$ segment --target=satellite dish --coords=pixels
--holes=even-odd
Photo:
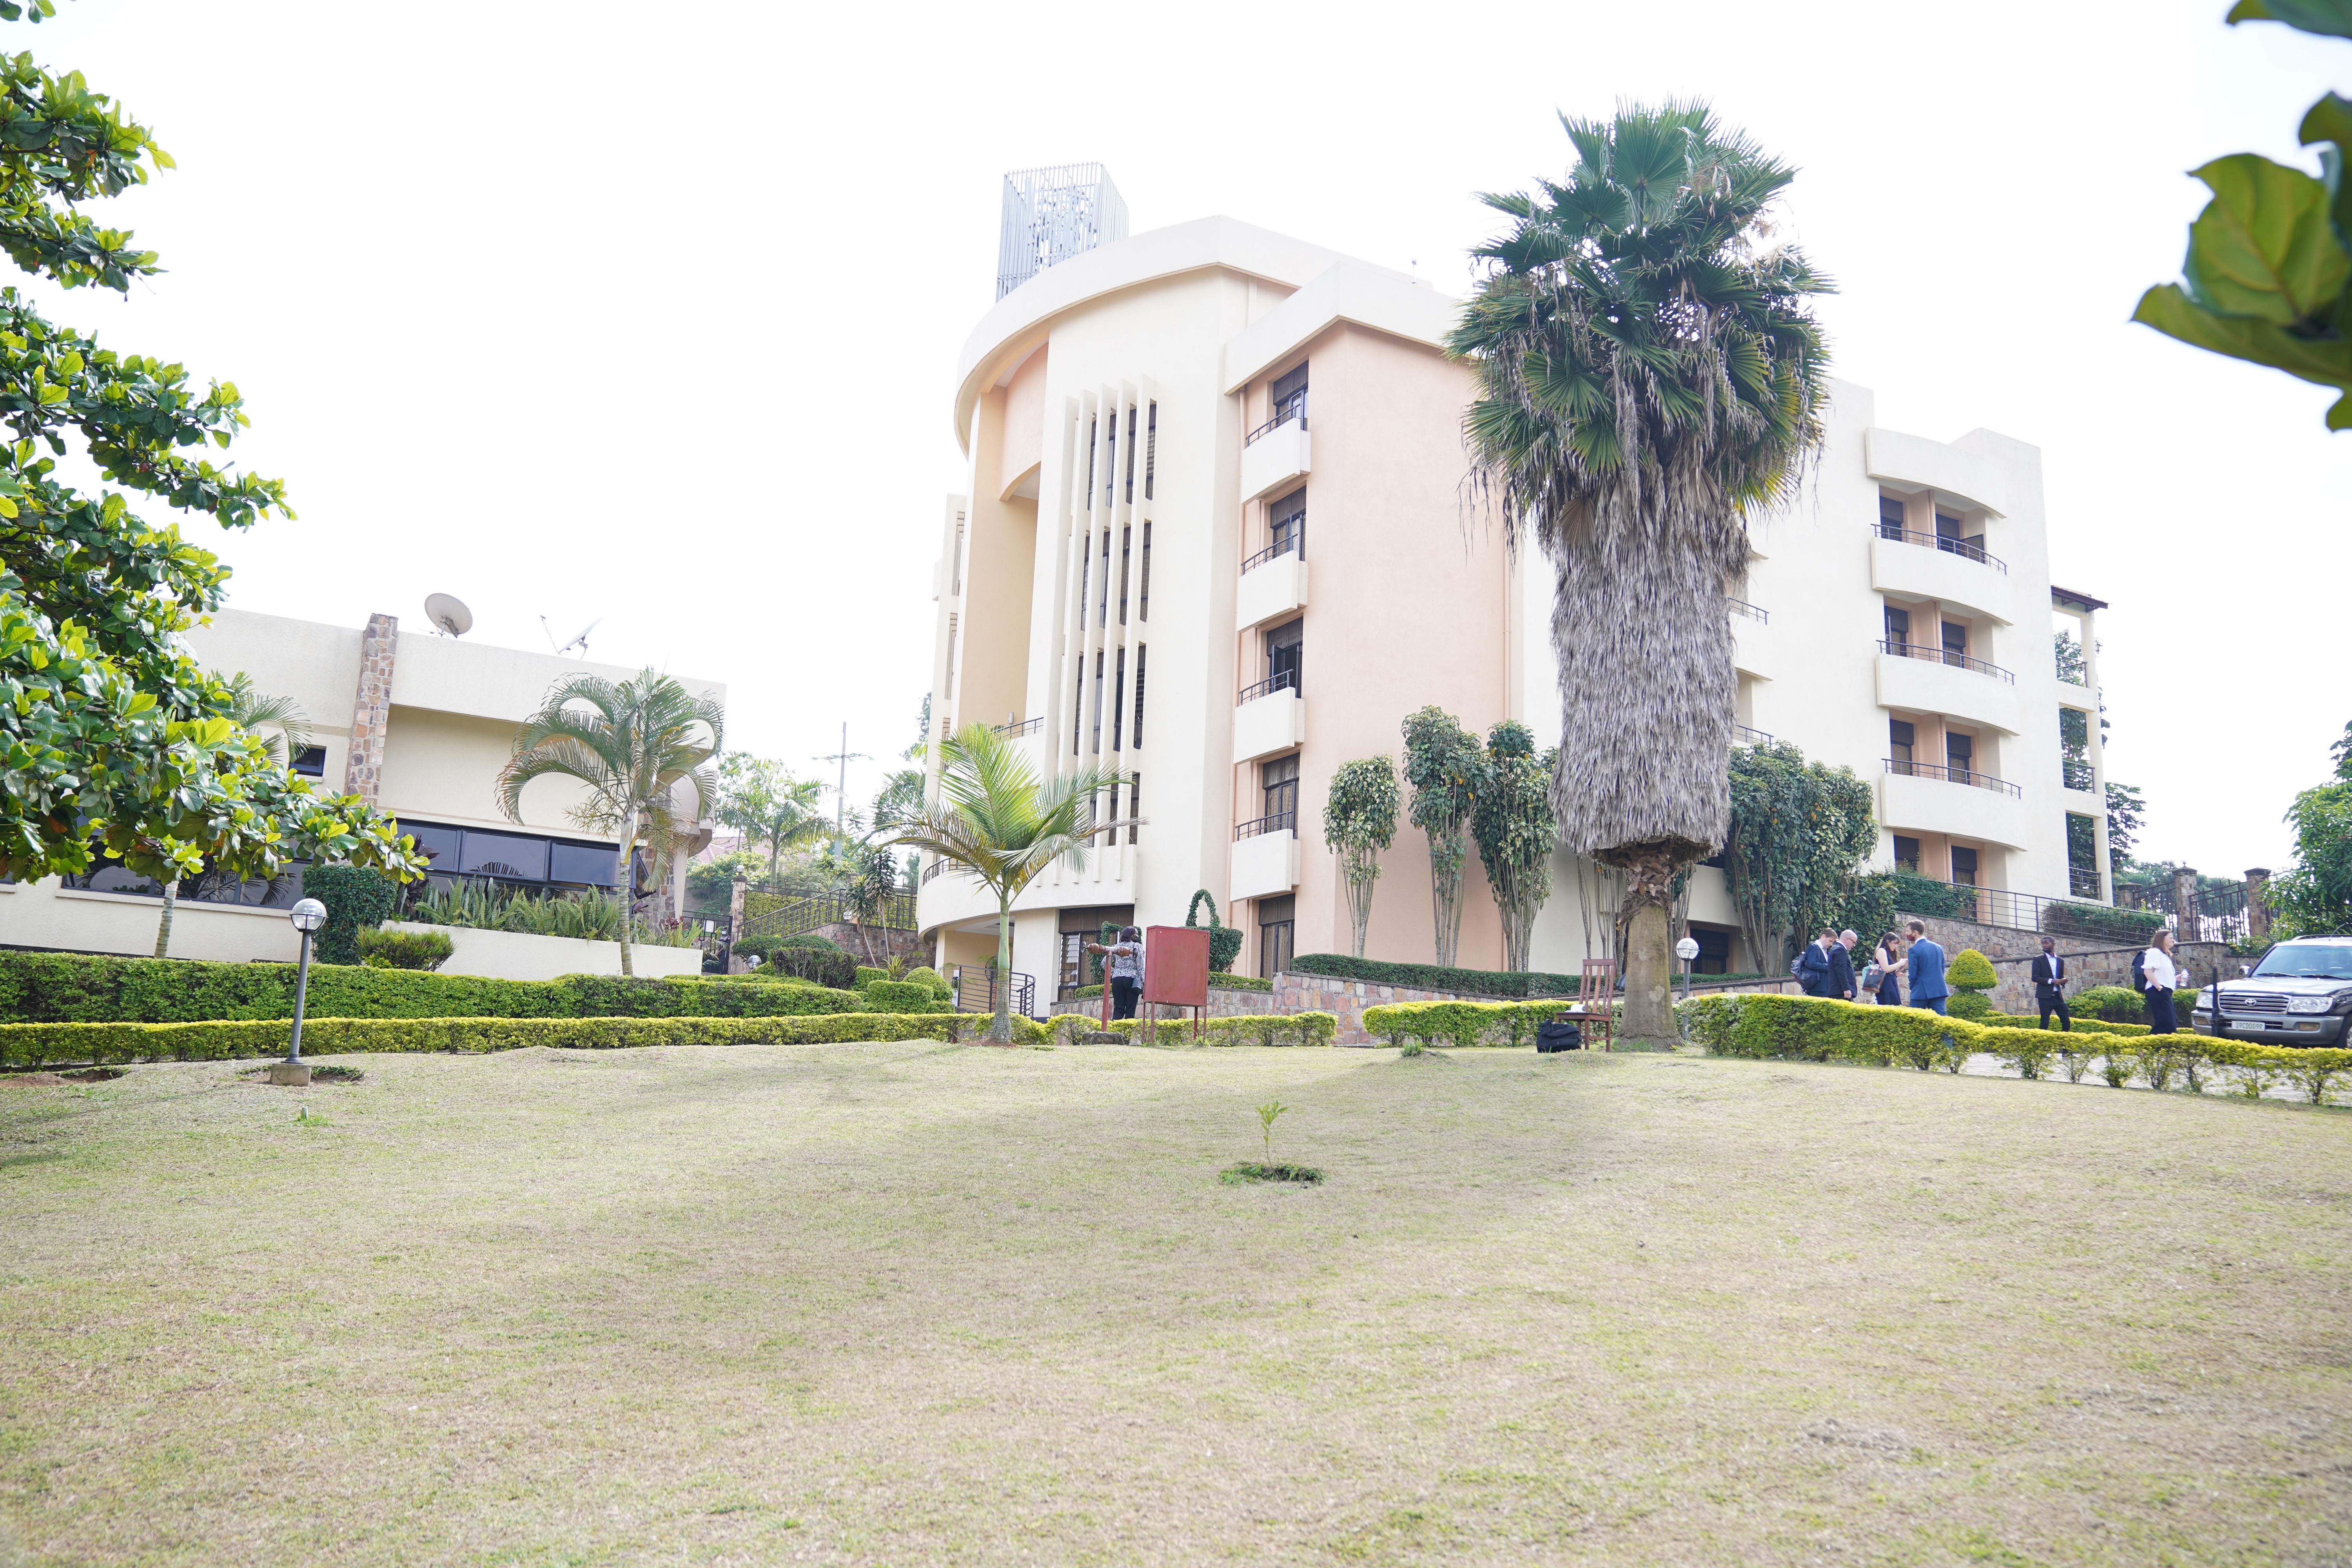
[[[429,620],[445,634],[453,637],[461,637],[471,628],[472,617],[469,609],[459,600],[449,595],[436,593],[428,595],[425,602],[425,609]]]

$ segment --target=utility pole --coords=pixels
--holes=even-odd
[[[836,762],[839,765],[836,810],[836,842],[845,838],[845,784],[846,763],[851,760],[872,760],[864,754],[847,752],[846,727],[845,721],[842,727],[841,751],[836,753],[821,756],[814,760]]]

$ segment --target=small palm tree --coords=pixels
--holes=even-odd
[[[1131,821],[1097,821],[1096,802],[1126,781],[1118,768],[1082,767],[1041,782],[1024,750],[984,723],[974,723],[940,742],[940,770],[937,797],[914,820],[887,830],[884,844],[910,846],[938,858],[995,895],[999,905],[996,1004],[989,1039],[999,1044],[1011,1043],[1012,905],[1036,878],[1056,863],[1082,869],[1088,843],[1097,835],[1134,825]]]
[[[620,935],[623,974],[634,974],[631,942],[632,855],[638,843],[650,836],[667,838],[677,826],[677,786],[690,785],[697,816],[709,812],[717,797],[717,780],[706,764],[723,744],[724,709],[720,702],[694,696],[674,678],[648,669],[618,683],[582,672],[560,678],[549,689],[539,710],[517,731],[512,753],[496,781],[499,805],[509,819],[520,823],[520,794],[532,780],[548,776],[571,777],[590,793],[579,815],[617,834],[614,881],[624,909]]]
[[[781,859],[785,853],[825,836],[831,829],[818,810],[824,785],[821,780],[797,780],[777,762],[740,752],[728,755],[719,764],[721,794],[716,816],[719,823],[742,834],[746,847],[765,847],[768,858],[768,882],[772,890],[780,879]]]
[[[1770,243],[1768,207],[1795,174],[1695,103],[1626,107],[1610,122],[1562,120],[1579,158],[1566,183],[1485,199],[1513,220],[1509,232],[1475,252],[1490,265],[1447,346],[1473,367],[1480,393],[1464,418],[1476,480],[1515,538],[1530,531],[1557,574],[1552,625],[1563,710],[1562,762],[1550,790],[1566,848],[1622,871],[1627,927],[1625,1036],[1655,1044],[1674,1040],[1667,911],[1678,871],[1723,845],[1728,820],[1727,760],[1737,690],[1726,600],[1745,583],[1748,520],[1789,498],[1822,438],[1828,358],[1808,300],[1832,287],[1795,249]]]
[[[238,728],[251,731],[268,727],[277,732],[257,735],[272,765],[286,766],[293,755],[313,744],[307,713],[291,699],[260,692],[247,672],[239,671],[226,681],[229,702],[224,712]],[[164,884],[163,907],[152,954],[157,959],[166,958],[173,927],[179,879]]]

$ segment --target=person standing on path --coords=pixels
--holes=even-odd
[[[2046,1030],[2053,1011],[2061,1022],[2062,1032],[2071,1032],[2071,1016],[2063,992],[2068,977],[2065,959],[2055,952],[2054,938],[2045,935],[2041,940],[2042,953],[2032,961],[2032,973],[2040,1015],[2040,1027]]]
[[[1880,1005],[1898,1006],[1902,1004],[1901,979],[1905,967],[1903,950],[1895,932],[1888,931],[1880,940],[1874,952],[1873,968],[1877,972],[1876,1000]]]
[[[2176,939],[2171,930],[2159,930],[2142,956],[2142,968],[2147,987],[2142,993],[2151,1034],[2169,1034],[2179,1032],[2174,993],[2180,980],[2172,954]]]
[[[1809,944],[1798,960],[1795,972],[1804,995],[1820,998],[1834,994],[1830,988],[1832,971],[1831,950],[1836,945],[1834,931],[1825,927],[1819,931],[1814,942]]]
[[[1108,953],[1108,980],[1112,991],[1114,1019],[1134,1019],[1141,985],[1143,947],[1140,931],[1132,925],[1121,928],[1118,941],[1107,948],[1096,943],[1096,951]]]
[[[1945,978],[1946,958],[1940,946],[1927,938],[1924,922],[1915,920],[1907,923],[1910,942],[1907,959],[1907,977],[1911,1006],[1943,1015],[1948,1013],[1947,999],[1949,993]]]
[[[1828,949],[1830,971],[1827,994],[1836,999],[1853,1001],[1858,998],[1859,988],[1852,958],[1853,948],[1858,940],[1857,932],[1848,930],[1839,933],[1837,940]]]

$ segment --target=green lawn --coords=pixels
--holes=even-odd
[[[148,1068],[97,1087],[0,1089],[0,1552],[33,1563],[1206,1563],[2343,1564],[2352,1549],[2352,1113],[2138,1090],[1779,1062],[1486,1051],[1402,1060],[1388,1050],[1001,1050],[920,1044],[349,1058],[363,1083],[274,1090],[222,1064]],[[1320,1188],[1221,1184],[1220,1167],[1260,1154],[1255,1103],[1285,1100],[1274,1153],[1328,1170]]]

